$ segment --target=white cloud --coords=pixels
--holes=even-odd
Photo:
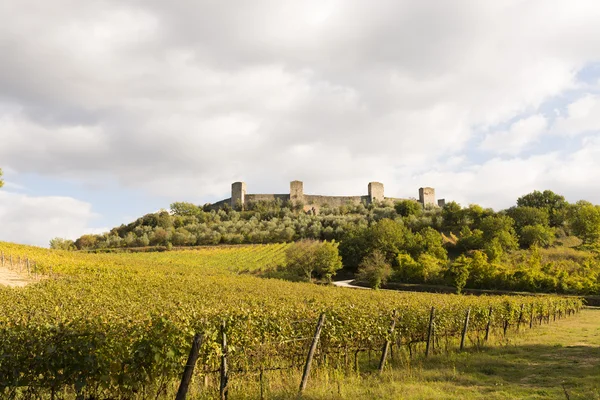
[[[596,95],[588,94],[567,105],[567,116],[559,116],[556,120],[555,124],[552,131],[557,134],[571,136],[593,132],[600,132],[600,96]]]
[[[468,147],[477,133],[537,111],[541,104],[570,90],[581,90],[576,73],[600,58],[600,2],[585,0],[577,5],[557,0],[478,2],[458,0],[450,2],[381,0],[377,2],[324,0],[294,1],[213,2],[116,1],[90,2],[55,0],[49,6],[33,0],[0,1],[0,163],[20,174],[75,180],[84,184],[111,182],[152,195],[200,202],[228,194],[230,182],[244,179],[254,191],[286,190],[291,179],[304,179],[314,193],[362,193],[369,180],[384,181],[389,196],[415,195],[417,187],[433,185],[435,168],[459,179],[472,179],[462,173],[470,164]],[[514,156],[543,137],[542,116],[536,115],[484,139],[481,147]],[[569,132],[595,125],[596,108],[576,122],[577,106],[562,129]],[[481,169],[499,179],[505,161],[483,159]],[[477,182],[502,197],[505,189],[490,179]],[[464,184],[464,194],[478,198],[481,188]],[[444,190],[453,186],[441,180]],[[541,172],[534,181],[543,182]]]
[[[417,176],[419,181],[435,186],[438,197],[456,201],[464,205],[474,203],[497,209],[503,209],[515,205],[517,198],[534,190],[550,190],[563,195],[571,202],[584,199],[600,205],[600,192],[594,189],[594,183],[600,175],[600,137],[584,138],[579,149],[571,153],[556,152],[526,157],[494,158],[477,165],[468,166],[458,171],[435,168]]]
[[[96,217],[90,204],[68,197],[50,197],[46,196],[34,197],[1,190],[0,195],[0,240],[43,246],[47,247],[51,238],[59,237],[74,239],[90,230],[87,227],[90,221]]]
[[[480,146],[483,149],[492,152],[503,154],[518,154],[527,148],[531,144],[539,140],[547,128],[547,121],[545,117],[538,114],[527,118],[518,120],[511,125],[508,130],[490,133],[485,137]]]

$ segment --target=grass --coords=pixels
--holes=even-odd
[[[505,339],[497,338],[494,347],[472,348],[462,353],[453,352],[436,355],[428,359],[420,358],[411,359],[405,354],[398,354],[384,374],[380,375],[375,372],[376,355],[368,371],[360,374],[326,373],[316,370],[309,382],[308,389],[303,398],[308,399],[499,399],[600,399],[600,309],[585,309],[579,315],[537,327],[517,337]],[[274,373],[266,378],[265,398],[278,399],[294,398],[300,377],[299,373]],[[254,382],[232,386],[231,398],[259,398],[258,385]]]

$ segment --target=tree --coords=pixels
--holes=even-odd
[[[533,246],[549,247],[554,242],[555,238],[555,229],[548,226],[546,226],[539,224],[534,225],[528,225],[522,228],[519,240],[521,247],[525,248],[529,248]]]
[[[555,227],[561,226],[565,220],[568,203],[563,196],[557,194],[549,190],[546,190],[542,192],[536,190],[536,191],[523,196],[517,199],[517,205],[520,207],[532,207],[547,210],[549,217],[550,226]]]
[[[367,228],[351,229],[343,239],[340,248],[344,264],[346,268],[356,271],[363,259],[377,250],[384,254],[388,263],[393,263],[398,254],[406,248],[411,246],[414,238],[411,232],[400,222],[388,219],[383,219]]]
[[[87,234],[82,236],[75,241],[75,246],[80,250],[89,250],[94,249],[98,241],[98,236],[94,235]]]
[[[172,235],[171,239],[171,243],[175,246],[187,246],[195,244],[196,239],[194,235],[193,235],[188,231],[184,228],[177,228]]]
[[[479,205],[475,204],[470,204],[467,208],[462,209],[463,220],[463,224],[467,226],[473,226],[478,227],[481,223],[484,218],[491,216],[495,214],[493,210],[489,208],[485,209]]]
[[[163,228],[159,226],[157,226],[149,237],[149,244],[156,246],[167,246],[171,242],[172,238],[172,231]]]
[[[165,229],[169,229],[173,227],[173,219],[166,210],[162,210],[157,213],[157,220],[158,226],[159,226]]]
[[[479,251],[474,251],[469,261],[469,276],[467,281],[469,286],[477,288],[490,288],[493,286],[496,272],[496,268],[492,263],[488,262],[488,257],[486,253]]]
[[[375,250],[378,250],[385,255],[387,261],[390,262],[397,256],[404,247],[407,241],[407,237],[412,235],[410,232],[405,226],[398,222],[388,219],[384,219],[371,226],[368,233],[368,238],[370,242],[371,251],[368,252],[371,253]]]
[[[569,213],[569,224],[574,234],[581,239],[582,239],[585,244],[590,244],[596,242],[600,239],[600,208],[585,201],[578,201],[571,209]]]
[[[315,249],[315,274],[319,277],[326,280],[327,282],[331,282],[332,278],[338,270],[342,269],[342,260],[338,250],[339,243],[333,241],[329,242],[325,241],[323,242],[317,242],[318,244]]]
[[[342,268],[342,263],[338,251],[338,244],[333,242],[322,242],[311,240],[303,240],[290,245],[286,250],[286,265],[288,269],[295,272],[306,280],[311,281],[314,275],[329,281],[336,271]]]
[[[488,259],[492,262],[500,261],[505,252],[500,240],[498,237],[493,237],[490,241],[486,241],[483,247],[483,250]]]
[[[451,263],[449,267],[445,273],[445,277],[449,284],[455,287],[458,295],[460,294],[465,286],[469,277],[470,271],[470,262],[469,258],[464,255],[460,255],[455,261]]]
[[[480,224],[480,228],[483,233],[483,237],[484,241],[490,243],[493,239],[497,238],[503,250],[513,250],[518,248],[518,241],[513,227],[514,223],[513,219],[506,215],[495,214],[497,215],[485,217]]]
[[[464,217],[464,213],[460,205],[453,201],[448,203],[444,206],[442,210],[443,226],[444,231],[449,232],[460,232],[465,225]]]
[[[417,283],[422,283],[422,268],[420,264],[411,257],[411,255],[404,253],[400,253],[397,257],[396,262],[394,268],[396,272],[396,276],[393,278],[402,282]]]
[[[185,202],[175,202],[170,205],[171,212],[175,215],[180,216],[196,216],[203,211],[201,208],[191,203]]]
[[[528,206],[521,206],[517,207],[510,207],[505,213],[513,219],[516,232],[520,235],[522,230],[526,226],[536,225],[549,226],[550,220],[548,210],[547,208],[539,208]]]
[[[421,278],[423,282],[433,284],[440,283],[443,277],[442,274],[443,270],[447,263],[429,254],[424,253],[419,256],[418,260],[417,260],[421,267]]]
[[[482,249],[484,247],[484,243],[483,232],[478,229],[471,231],[470,227],[465,226],[460,232],[458,241],[456,245],[460,252],[466,252],[472,250]]]
[[[51,239],[49,244],[51,249],[64,250],[73,250],[77,247],[75,247],[75,243],[71,240],[66,239],[58,237]]]
[[[376,250],[366,257],[360,264],[357,276],[358,280],[367,282],[372,289],[379,289],[381,285],[386,283],[391,275],[392,271],[390,264],[388,263],[384,254],[380,250]]]
[[[423,253],[431,255],[441,260],[446,261],[448,256],[448,253],[444,246],[442,235],[437,231],[430,227],[425,228],[415,235],[415,247],[417,251],[412,253],[413,257],[418,258]]]
[[[416,201],[412,200],[402,200],[397,202],[394,207],[396,211],[400,216],[405,217],[412,216],[410,215],[419,216],[422,212],[423,208],[421,204]]]

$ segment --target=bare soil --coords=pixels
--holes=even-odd
[[[25,286],[31,282],[26,276],[10,270],[4,267],[0,267],[0,285],[8,286],[13,287],[21,287]]]

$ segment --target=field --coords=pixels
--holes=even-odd
[[[238,246],[158,253],[93,254],[57,251],[0,243],[5,260],[28,259],[32,271],[50,277],[24,288],[0,290],[0,392],[4,397],[93,398],[173,398],[195,333],[202,333],[204,338],[191,396],[211,398],[218,392],[217,378],[221,356],[221,327],[224,322],[229,347],[227,353],[231,373],[229,390],[232,398],[260,396],[261,389],[275,395],[287,396],[297,388],[299,374],[319,316],[324,313],[326,317],[315,362],[314,380],[323,388],[332,380],[355,379],[375,369],[382,346],[388,339],[392,345],[391,366],[422,358],[428,331],[431,307],[435,307],[432,355],[456,351],[466,312],[470,309],[468,347],[481,348],[488,323],[496,342],[512,337],[534,324],[551,323],[581,309],[581,300],[550,296],[530,297],[482,297],[361,291],[259,278],[246,272],[273,268],[282,263],[286,245]],[[392,318],[397,328],[390,334]]]

